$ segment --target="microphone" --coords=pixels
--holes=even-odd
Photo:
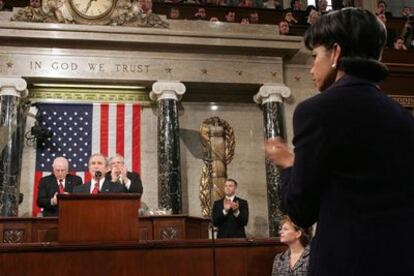
[[[99,179],[102,177],[102,172],[98,171],[95,172],[95,177]]]

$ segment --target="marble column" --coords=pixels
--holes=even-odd
[[[173,214],[178,214],[182,213],[182,193],[181,182],[180,159],[180,144],[179,131],[178,108],[178,102],[186,90],[183,83],[176,81],[159,81],[153,84],[150,98],[157,101],[158,105],[158,202],[159,208],[171,209]]]
[[[262,105],[264,120],[264,133],[265,139],[273,138],[279,136],[285,138],[285,127],[283,109],[283,99],[290,97],[290,89],[282,84],[266,84],[261,87],[259,91],[254,97],[255,102]],[[271,237],[278,236],[278,231],[281,217],[279,192],[280,186],[280,176],[277,167],[267,160],[266,161],[266,175],[268,202],[268,210],[269,234]]]
[[[23,145],[24,127],[24,102],[22,98],[27,96],[27,85],[25,80],[21,78],[0,78],[0,216],[11,217],[18,215],[19,193],[19,182],[18,178],[21,167],[21,157]]]

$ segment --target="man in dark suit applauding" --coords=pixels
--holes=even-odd
[[[69,164],[67,159],[63,157],[57,157],[53,162],[52,169],[53,167],[53,174],[44,177],[40,180],[38,193],[37,198],[37,205],[41,208],[43,208],[43,217],[52,216],[58,216],[58,204],[57,195],[63,193],[72,193],[74,187],[82,184],[82,179],[78,176],[68,174],[69,168]]]
[[[214,202],[213,209],[213,222],[214,226],[218,227],[217,238],[242,238],[246,237],[245,231],[245,227],[248,222],[248,218],[249,214],[247,201],[236,196],[235,195],[237,187],[237,182],[232,179],[227,179],[224,187],[225,197],[222,199]]]
[[[80,186],[74,187],[73,193],[91,194],[106,193],[122,193],[126,191],[122,185],[114,183],[112,183],[105,178],[105,174],[108,170],[108,162],[106,157],[101,154],[93,154],[89,160],[89,171],[92,177],[91,181]]]
[[[109,162],[111,170],[106,174],[106,179],[111,181],[111,182],[120,184],[124,186],[126,190],[130,193],[136,193],[143,194],[143,187],[141,179],[139,173],[131,172],[127,171],[127,167],[125,166],[124,157],[118,154],[112,157],[111,157]]]

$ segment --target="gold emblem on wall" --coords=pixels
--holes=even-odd
[[[44,0],[41,7],[30,6],[17,10],[11,20],[14,21],[37,22],[52,23],[77,24],[100,25],[133,26],[138,27],[149,27],[166,28],[169,24],[157,15],[152,13],[152,0]]]
[[[235,147],[235,139],[232,127],[224,120],[218,117],[211,117],[205,120],[204,120],[200,127],[200,139],[203,146],[203,158],[204,164],[202,170],[202,174],[200,184],[200,197],[202,212],[203,217],[209,217],[211,214],[212,203],[224,196],[224,183],[227,176],[227,166],[233,159]]]

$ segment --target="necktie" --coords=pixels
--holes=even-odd
[[[59,181],[59,185],[58,183],[59,189],[59,194],[63,194],[64,192],[63,180],[61,179],[57,180]]]
[[[99,192],[99,182],[95,182],[94,187],[94,189],[93,189],[91,194],[98,194]]]

